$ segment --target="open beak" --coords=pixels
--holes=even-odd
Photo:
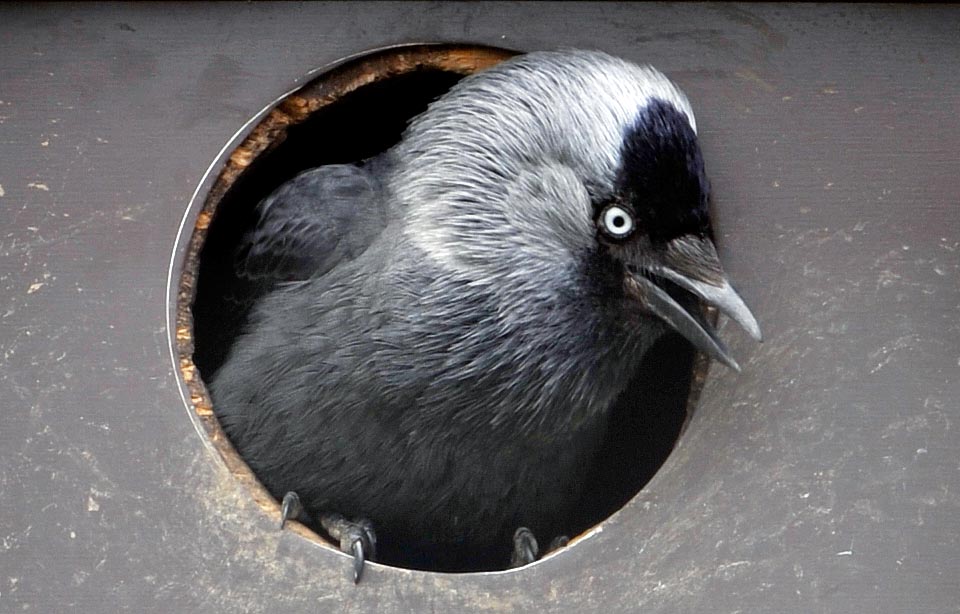
[[[754,316],[730,284],[720,265],[715,247],[709,239],[690,236],[684,236],[670,242],[654,262],[644,264],[640,273],[628,273],[628,287],[631,294],[642,303],[646,310],[660,318],[685,337],[697,348],[736,371],[741,370],[714,328],[705,320],[697,307],[685,308],[666,290],[665,280],[721,311],[742,327],[756,341],[762,340],[761,332]]]

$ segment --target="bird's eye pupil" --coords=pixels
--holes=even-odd
[[[623,227],[626,223],[624,218],[621,216],[616,216],[613,220],[613,225],[618,228]]]

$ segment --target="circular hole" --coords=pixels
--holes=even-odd
[[[258,503],[276,517],[280,493],[269,493],[238,455],[218,423],[200,374],[208,380],[219,368],[248,314],[231,299],[240,283],[233,270],[234,251],[242,235],[252,226],[254,206],[274,189],[303,170],[325,164],[355,162],[382,152],[398,141],[408,121],[461,78],[510,57],[513,52],[488,47],[453,45],[416,45],[382,50],[338,64],[279,102],[231,152],[198,213],[184,261],[177,304],[177,346],[180,369],[194,409],[215,448]],[[606,436],[586,482],[583,498],[562,533],[576,537],[599,523],[628,502],[656,472],[674,446],[703,380],[706,364],[679,335],[667,335],[657,343],[613,409]],[[378,543],[378,562],[403,567],[442,571],[476,571],[504,569],[503,552],[459,552],[442,557],[404,543]],[[324,542],[311,529],[292,522],[292,528],[308,539]]]

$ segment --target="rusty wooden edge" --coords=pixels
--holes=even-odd
[[[188,392],[190,406],[202,425],[212,445],[218,452],[228,470],[248,491],[259,506],[270,516],[280,519],[280,505],[260,482],[230,442],[215,416],[210,396],[193,360],[194,343],[192,305],[195,298],[201,251],[220,202],[243,172],[258,159],[284,141],[290,128],[303,122],[314,113],[363,87],[394,77],[421,70],[436,70],[468,75],[496,64],[516,54],[508,50],[483,46],[452,44],[417,44],[387,48],[337,63],[279,102],[230,154],[207,195],[195,221],[179,276],[176,310],[176,347],[179,371]],[[324,547],[333,548],[328,542],[301,523],[293,522],[288,525],[293,532]]]

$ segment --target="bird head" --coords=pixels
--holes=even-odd
[[[756,340],[760,340],[761,333],[755,318],[730,283],[721,265],[711,234],[708,213],[709,183],[705,175],[703,159],[694,129],[687,117],[676,105],[659,98],[651,98],[638,112],[634,123],[625,130],[614,187],[610,197],[594,204],[597,239],[609,256],[621,265],[625,292],[642,311],[661,320],[710,356],[737,370],[738,366],[715,331],[692,302],[682,300],[685,293],[718,309],[742,327]]]
[[[652,321],[681,333],[697,348],[734,369],[740,369],[710,323],[703,317],[698,300],[717,308],[759,341],[760,327],[725,275],[712,239],[708,215],[709,188],[692,111],[685,95],[660,73],[595,51],[559,51],[530,53],[463,80],[412,123],[398,149],[399,170],[391,187],[407,206],[406,233],[439,266],[498,288],[520,285],[542,297],[545,287],[560,288],[567,298],[580,287],[592,286],[594,296],[606,296],[627,319]]]

